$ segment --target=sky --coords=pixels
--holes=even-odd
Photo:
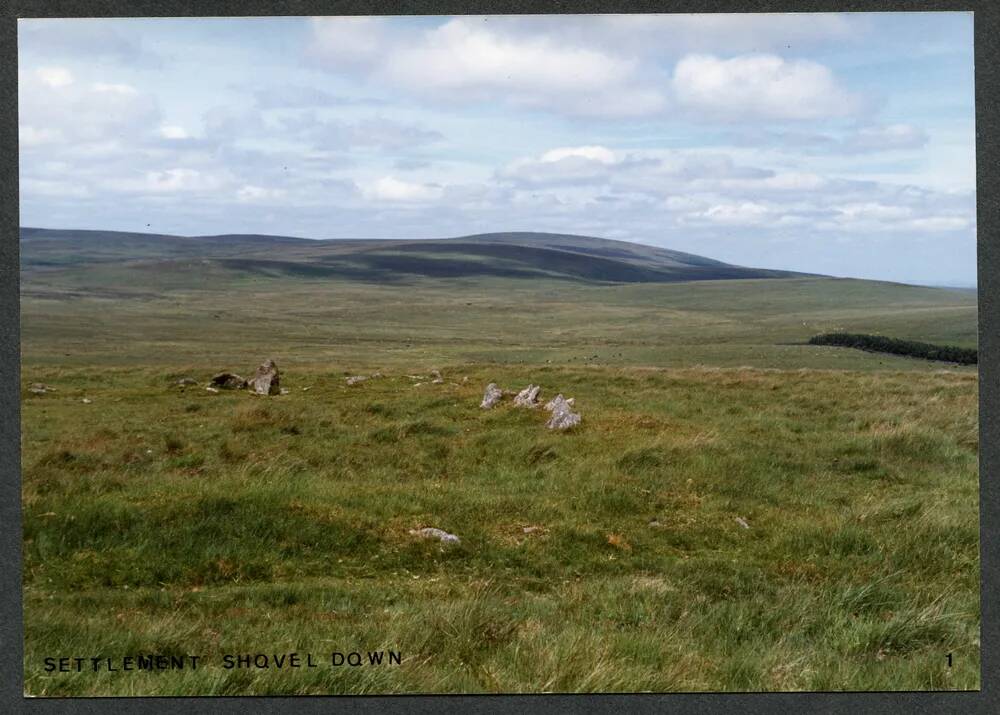
[[[743,265],[936,285],[976,285],[975,143],[972,13],[908,13],[123,19],[19,20],[20,224],[35,227],[118,230],[194,235],[256,233],[323,238],[437,238],[498,231],[543,231],[581,234],[662,246]]]

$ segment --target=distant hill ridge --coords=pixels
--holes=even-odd
[[[112,263],[133,265],[136,269],[195,270],[207,263],[232,272],[310,278],[336,277],[360,280],[398,280],[406,277],[463,278],[490,276],[514,278],[540,278],[619,283],[802,277],[809,274],[743,267],[684,252],[621,241],[579,235],[523,232],[490,233],[439,239],[321,239],[251,234],[199,236],[88,230],[67,230],[21,227],[21,272],[85,269],[89,266]]]

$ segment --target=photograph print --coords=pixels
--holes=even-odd
[[[972,12],[852,13],[19,19],[18,24],[21,472],[24,694],[28,697],[980,690],[979,441],[975,115]]]

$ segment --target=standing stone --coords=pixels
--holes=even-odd
[[[445,381],[439,370],[435,369],[431,370],[432,384],[441,384]]]
[[[268,359],[257,368],[254,374],[247,382],[247,388],[256,394],[261,395],[275,395],[280,394],[280,383],[279,372],[277,367],[273,360]]]
[[[552,414],[546,425],[548,429],[553,429],[564,430],[578,425],[581,421],[581,415],[570,410],[573,403],[573,398],[567,400],[560,394],[545,406]]]
[[[544,409],[551,412],[555,410],[559,406],[564,404],[569,407],[573,406],[575,401],[573,397],[567,400],[561,393],[545,404]]]
[[[540,386],[529,384],[530,385],[517,394],[514,399],[515,406],[531,408],[536,408],[539,406],[538,399],[538,395],[540,391]]]
[[[211,386],[217,389],[224,389],[229,390],[244,389],[246,386],[246,380],[240,376],[233,373],[226,372],[222,372],[215,375],[211,378]]]
[[[490,383],[487,387],[482,401],[480,407],[483,409],[490,409],[502,398],[503,392],[495,383]]]

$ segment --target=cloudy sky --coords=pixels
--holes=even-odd
[[[972,285],[976,279],[974,83],[971,13],[888,14],[20,20],[19,29],[21,225],[187,234],[264,233],[323,238],[425,238],[510,230],[570,232],[658,245],[748,265],[933,284]]]

